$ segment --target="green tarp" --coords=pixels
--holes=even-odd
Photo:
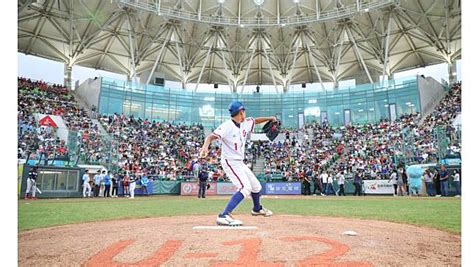
[[[157,180],[153,181],[153,194],[172,194],[179,195],[180,193],[180,186],[181,182],[179,181],[166,181]]]

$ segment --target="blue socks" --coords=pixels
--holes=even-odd
[[[257,212],[261,210],[262,206],[261,208],[260,201],[260,192],[256,193],[253,193],[252,191],[251,195],[253,200],[254,208],[253,206],[253,211]]]
[[[244,195],[239,191],[233,194],[233,195],[227,204],[227,205],[224,210],[219,216],[223,216],[227,215],[233,211],[244,198]]]

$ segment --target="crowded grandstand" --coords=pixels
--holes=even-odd
[[[204,137],[204,127],[199,124],[185,124],[144,119],[115,113],[110,115],[97,113],[80,106],[72,92],[63,86],[18,77],[18,159],[48,166],[63,161],[69,166],[80,164],[95,164],[108,166],[111,173],[121,185],[132,176],[147,176],[151,179],[180,180],[195,180],[193,168],[205,166],[212,172],[211,179],[215,181],[228,181],[218,163],[220,152],[218,143],[214,144],[207,160],[198,159],[198,153]],[[397,120],[382,119],[376,123],[332,126],[326,121],[319,123],[314,121],[299,129],[285,129],[276,141],[249,141],[245,160],[261,180],[302,181],[309,178],[321,187],[321,173],[326,172],[335,179],[337,174],[342,173],[349,179],[354,179],[355,174],[360,172],[364,179],[389,179],[390,175],[401,164],[412,163],[423,164],[440,162],[439,149],[434,132],[441,129],[447,133],[446,157],[460,158],[461,144],[459,129],[452,124],[461,111],[461,82],[452,85],[430,114],[423,117],[417,112],[401,115]],[[57,126],[35,118],[35,113],[62,117],[71,136],[66,140],[60,139]],[[404,143],[408,140],[410,144],[408,149]]]

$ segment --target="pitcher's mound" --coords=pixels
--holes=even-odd
[[[104,266],[132,265],[137,266],[257,266],[334,265],[355,266],[407,265],[413,266],[461,265],[461,240],[460,236],[428,228],[378,221],[343,218],[294,216],[278,215],[266,218],[247,215],[235,215],[238,219],[243,221],[245,226],[255,226],[251,229],[192,229],[198,226],[215,228],[215,216],[182,216],[110,221],[60,226],[23,232],[19,234],[19,266],[63,266],[67,265]],[[358,234],[354,236],[343,235],[347,231],[353,231]]]

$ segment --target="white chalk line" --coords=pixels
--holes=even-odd
[[[259,228],[255,226],[254,226],[195,226],[194,225],[193,230],[254,230]]]

